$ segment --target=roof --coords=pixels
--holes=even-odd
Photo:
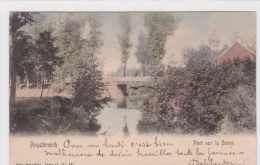
[[[255,61],[255,53],[243,46],[237,42],[235,42],[228,50],[218,57],[217,61],[217,65],[221,65],[222,64],[226,61],[226,62],[230,60],[233,61],[235,59],[237,59],[244,60],[248,58],[253,61]]]

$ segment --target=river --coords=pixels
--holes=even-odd
[[[138,109],[109,108],[103,108],[105,109],[101,111],[101,113],[97,118],[101,127],[100,131],[97,133],[100,135],[109,136],[120,135],[124,135],[124,136],[128,135],[130,136],[139,134],[138,133],[137,128],[138,122],[141,118],[141,111]]]

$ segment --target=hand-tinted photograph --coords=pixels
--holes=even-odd
[[[146,135],[196,135],[200,136],[233,135],[256,135],[256,12],[92,12],[10,12],[9,21],[10,68],[9,77],[10,105],[10,136],[52,135],[113,136],[122,135],[128,137]]]

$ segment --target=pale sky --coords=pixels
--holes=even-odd
[[[213,30],[217,30],[217,37],[219,38],[221,46],[219,48],[221,49],[224,44],[231,46],[230,38],[233,38],[234,33],[238,33],[246,41],[256,35],[256,12],[180,12],[176,13],[181,19],[178,29],[174,33],[174,35],[168,37],[165,48],[166,53],[163,59],[163,64],[168,65],[168,63],[171,58],[176,61],[178,65],[182,65],[182,50],[186,47],[198,48],[202,44],[208,44],[209,35]],[[104,45],[97,57],[104,63],[104,75],[112,71],[116,71],[118,67],[122,65],[121,60],[121,52],[117,36],[121,32],[118,23],[119,13],[114,13],[108,12],[99,14],[103,22],[103,26],[102,28]],[[140,66],[134,54],[136,50],[136,45],[138,45],[138,35],[141,30],[146,33],[143,21],[143,17],[144,13],[131,12],[133,29],[131,40],[133,44],[127,64],[128,69]],[[41,19],[42,23],[50,19],[57,18],[57,13],[48,14],[44,13]],[[84,35],[88,33],[87,23],[85,26]],[[172,58],[172,54],[174,54],[174,58]],[[245,44],[245,42],[241,44]]]

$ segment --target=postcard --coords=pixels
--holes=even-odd
[[[257,12],[253,10],[243,11],[195,11],[157,10],[95,11],[90,10],[78,11],[14,10],[8,12],[9,36],[8,54],[9,58],[9,96],[9,131],[9,165],[151,165],[155,164],[200,165],[257,165],[256,73],[257,53]]]

